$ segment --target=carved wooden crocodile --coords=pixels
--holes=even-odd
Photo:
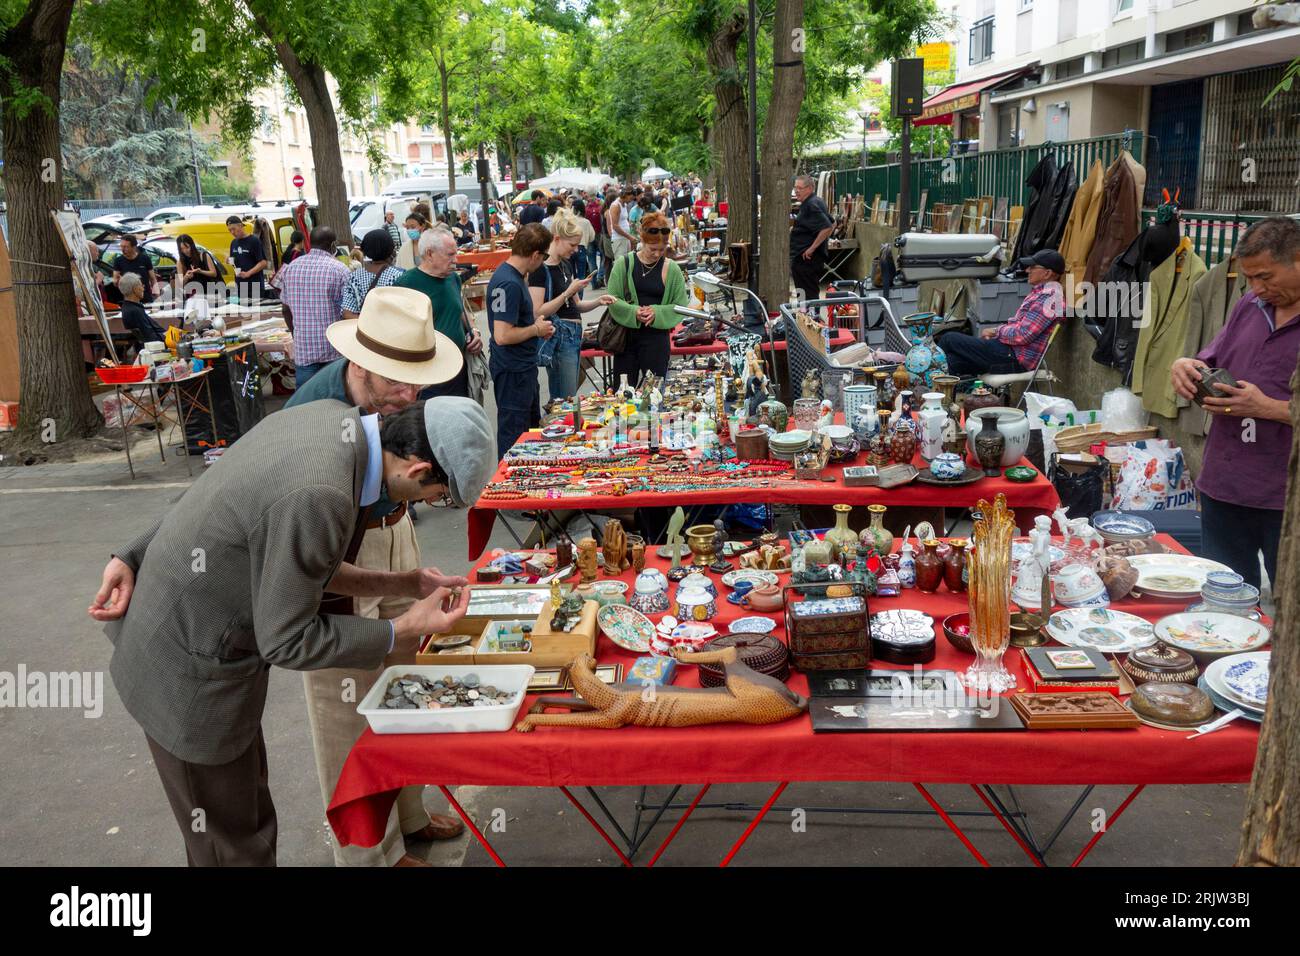
[[[670,727],[732,722],[763,724],[783,721],[807,710],[807,700],[776,679],[756,672],[737,659],[737,648],[730,647],[708,652],[673,651],[677,660],[686,663],[722,663],[725,671],[725,685],[716,688],[648,687],[632,683],[606,684],[595,677],[593,657],[581,654],[570,666],[570,675],[579,697],[541,697],[516,726],[516,731],[527,732],[538,726],[613,728],[629,725],[655,727]],[[580,713],[546,714],[547,707],[562,707]]]

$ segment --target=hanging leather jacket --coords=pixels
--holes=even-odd
[[[1024,214],[1012,261],[1029,256],[1043,247],[1042,241],[1047,232],[1053,208],[1051,198],[1059,171],[1055,157],[1052,153],[1047,153],[1037,164],[1026,179],[1026,185],[1030,187],[1031,198]]]
[[[1052,208],[1047,230],[1044,236],[1040,249],[1059,249],[1078,186],[1077,174],[1072,163],[1067,162],[1057,175],[1053,188],[1051,200]]]
[[[1083,276],[1084,281],[1095,283],[1104,278],[1114,261],[1139,235],[1141,224],[1141,186],[1146,180],[1145,170],[1125,151],[1107,168],[1102,189],[1101,206],[1097,217],[1096,234]]]

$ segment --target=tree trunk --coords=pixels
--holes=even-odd
[[[315,63],[301,61],[288,41],[278,37],[262,14],[252,10],[255,22],[272,43],[278,59],[294,86],[304,106],[312,148],[317,194],[317,212],[315,226],[326,225],[334,230],[341,244],[353,245],[338,124],[324,69]]]
[[[22,116],[10,96],[0,99],[4,153],[3,171],[8,217],[8,241],[13,254],[13,275],[20,369],[20,441],[79,439],[95,432],[103,422],[91,398],[83,358],[75,294],[66,252],[49,211],[63,209],[64,191],[59,128],[60,84],[67,36],[74,0],[33,0],[21,20],[5,33],[0,53],[10,61],[12,83],[39,90],[49,100],[49,111],[38,105]]]
[[[1289,464],[1289,480],[1277,566],[1277,580],[1271,583],[1277,611],[1272,634],[1268,704],[1258,743],[1255,767],[1248,792],[1237,865],[1300,866],[1300,796],[1297,792],[1297,768],[1300,763],[1300,635],[1297,631],[1297,615],[1300,611],[1300,483],[1294,479],[1300,464],[1300,401],[1291,401],[1293,439]],[[1290,379],[1293,395],[1300,389],[1300,367]]]
[[[773,309],[789,298],[790,276],[788,267],[790,231],[789,219],[791,186],[794,173],[793,150],[795,126],[805,92],[805,76],[801,44],[795,43],[796,31],[803,26],[804,0],[777,0],[774,28],[774,77],[761,146],[761,189],[762,201],[759,245],[762,251],[759,296]]]
[[[448,172],[449,185],[448,196],[456,193],[456,175],[449,107],[449,77],[443,52],[439,50],[437,62],[439,70],[441,101],[441,115],[440,124],[444,134],[445,151],[448,165]]]
[[[708,62],[715,76],[714,130],[728,206],[727,242],[732,243],[750,240],[752,202],[749,161],[749,127],[745,95],[737,65],[737,47],[746,27],[745,15],[738,11],[723,23],[710,39],[707,52]]]

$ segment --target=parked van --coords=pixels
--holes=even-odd
[[[394,212],[396,224],[400,227],[416,201],[430,202],[429,194],[417,194],[409,196],[380,196],[356,197],[350,201],[350,217],[353,240],[358,245],[368,232],[383,226],[385,214],[390,211]]]
[[[303,205],[300,210],[266,208],[254,216],[232,211],[237,207],[228,207],[218,220],[201,218],[174,220],[163,225],[162,232],[171,236],[189,234],[197,244],[211,250],[220,262],[226,263],[232,239],[224,220],[230,215],[240,215],[248,231],[261,239],[268,258],[268,278],[281,267],[284,253],[291,247],[290,235],[296,230],[309,234],[314,222],[314,210]],[[225,278],[228,285],[234,282],[233,268]],[[346,252],[340,257],[346,259]]]

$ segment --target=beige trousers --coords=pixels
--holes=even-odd
[[[303,672],[304,685],[314,752],[324,805],[328,807],[349,751],[367,727],[367,720],[356,712],[357,704],[382,673],[383,667],[374,670],[335,668]],[[405,853],[404,833],[419,830],[430,821],[422,802],[423,787],[403,787],[390,814],[383,839],[376,847],[339,846],[331,830],[330,839],[336,866],[393,866]],[[369,570],[406,571],[420,567],[420,555],[413,524],[408,514],[392,526],[366,530],[355,563]],[[355,598],[358,615],[387,620],[401,615],[414,600],[406,597]],[[391,654],[383,666],[414,663],[412,655],[402,660]]]

